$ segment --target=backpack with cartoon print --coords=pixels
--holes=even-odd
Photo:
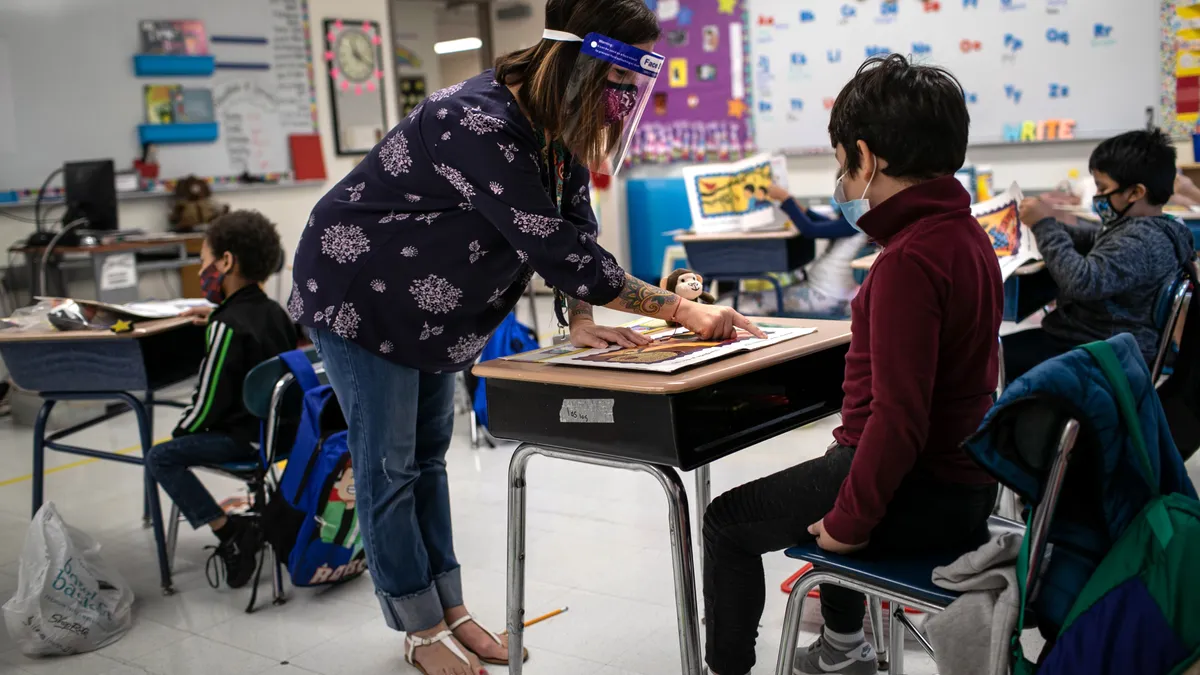
[[[320,385],[307,357],[299,351],[280,354],[305,393],[299,429],[280,481],[278,494],[290,507],[302,515],[298,531],[287,557],[287,567],[294,586],[312,586],[342,582],[361,575],[367,569],[357,517],[353,468],[349,451],[347,426],[330,385]]]

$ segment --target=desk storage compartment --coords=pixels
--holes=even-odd
[[[492,379],[486,380],[491,434],[499,438],[592,453],[603,456],[661,464],[689,470],[839,411],[845,354],[849,346],[843,345],[694,391],[667,395],[637,394],[587,388]]]
[[[177,383],[196,375],[205,353],[204,327],[187,325],[158,334],[135,338],[116,339],[109,337],[92,340],[54,340],[0,343],[0,353],[14,383],[23,390],[34,392],[92,392],[115,391],[140,392]]]
[[[814,258],[814,240],[799,236],[794,237],[765,239],[757,238],[740,238],[705,241],[689,241],[684,243],[687,254],[689,268],[703,275],[744,275],[769,272],[786,272],[802,267]]]
[[[1004,286],[1005,295],[1003,321],[1020,321],[1039,310],[1057,297],[1057,287],[1048,271],[1044,269],[1034,274],[1021,276],[1011,276]]]

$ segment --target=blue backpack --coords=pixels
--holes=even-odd
[[[312,586],[346,581],[362,574],[367,570],[355,506],[354,476],[347,442],[348,436],[347,426],[331,386],[321,385],[307,357],[300,350],[280,354],[304,392],[302,412],[294,443],[280,481],[279,496],[304,517],[287,558],[287,568],[295,586]]]
[[[507,316],[492,335],[479,356],[479,362],[487,361],[533,350],[540,346],[535,332],[529,327],[519,322],[514,311]],[[488,427],[488,421],[485,381],[481,378],[468,377],[468,390],[473,392],[472,403],[479,424]]]

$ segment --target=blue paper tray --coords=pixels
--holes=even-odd
[[[139,140],[141,144],[203,143],[217,140],[219,132],[218,123],[205,123],[141,124],[138,128]]]
[[[215,68],[215,57],[208,55],[141,54],[136,54],[133,58],[135,75],[143,77],[166,76],[211,76]]]

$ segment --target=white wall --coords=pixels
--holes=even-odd
[[[321,196],[355,166],[362,157],[336,157],[325,61],[315,57],[314,61],[319,127],[328,179],[325,184],[312,187],[283,188],[219,194],[216,199],[234,209],[257,209],[277,224],[289,262],[312,207]],[[318,51],[323,43],[321,24],[325,18],[372,20],[380,23],[385,40],[383,47],[385,55],[392,54],[391,41],[386,39],[391,33],[387,0],[309,0],[311,38]],[[167,230],[168,198],[119,202],[119,216],[121,228],[135,228],[153,232]],[[26,225],[0,217],[0,245],[5,249],[32,232],[32,225]],[[398,121],[394,97],[388,93],[387,102],[388,128]],[[385,81],[395,82],[393,59],[385,58]],[[290,290],[290,271],[286,271],[282,292],[284,301]],[[15,214],[32,218],[32,208],[9,210]],[[274,295],[275,283],[273,278],[267,285],[268,292]]]
[[[541,39],[545,21],[545,0],[520,0],[525,4],[531,5],[533,10],[531,16],[524,19],[508,21],[501,21],[496,18],[496,12],[500,7],[515,4],[511,2],[499,2],[493,5],[493,50],[497,57],[532,45]]]
[[[419,67],[396,66],[396,76],[410,76],[423,75],[427,81],[427,91],[432,92],[456,81],[448,81],[441,73],[440,61],[433,49],[434,43],[438,41],[438,20],[445,3],[438,0],[392,0],[394,24],[391,33],[395,44],[401,45],[414,52],[421,62]],[[388,52],[393,54],[391,63],[395,64],[394,54],[389,47]],[[388,0],[374,0],[385,4]],[[364,3],[373,0],[357,0]]]
[[[481,38],[479,20],[479,8],[471,3],[439,12],[437,26],[437,41],[446,41],[472,37]],[[493,64],[483,64],[481,49],[443,55],[437,57],[445,87],[460,82],[475,76]]]

